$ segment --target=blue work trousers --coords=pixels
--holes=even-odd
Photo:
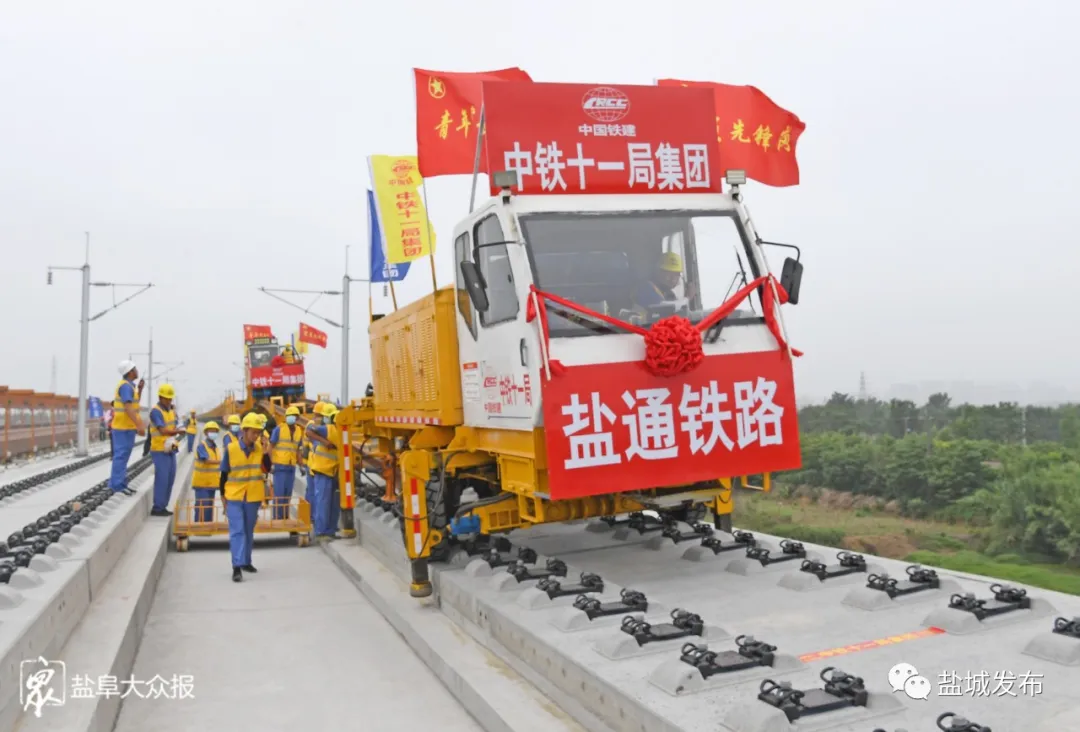
[[[255,527],[261,502],[228,501],[226,509],[229,527],[229,541],[232,566],[235,570],[252,564],[252,550]]]
[[[274,465],[272,473],[274,504],[273,515],[274,519],[287,519],[289,515],[290,501],[294,488],[296,474],[295,467],[290,465]]]
[[[335,511],[334,501],[337,484],[336,478],[318,473],[313,471],[309,482],[314,481],[314,500],[312,506],[314,517],[314,528],[317,536],[332,536],[336,533],[339,510]]]
[[[109,482],[109,486],[113,492],[117,492],[126,488],[127,480],[126,474],[128,462],[133,449],[136,437],[136,430],[122,430],[112,429],[112,467]]]
[[[158,510],[167,509],[176,475],[177,468],[175,452],[163,452],[151,451],[151,457],[154,468],[153,509]]]
[[[192,454],[194,447],[195,439],[196,435],[194,434],[187,434],[187,452]]]
[[[213,506],[218,490],[210,488],[194,488],[196,500],[195,516],[194,521],[199,522],[209,522],[213,520]]]

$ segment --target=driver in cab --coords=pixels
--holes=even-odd
[[[683,262],[681,256],[675,252],[664,252],[661,257],[652,275],[639,286],[635,299],[635,304],[644,311],[666,302],[673,302],[677,300],[674,290],[680,281],[683,270]],[[692,298],[694,293],[694,285],[688,282],[684,289],[686,299]]]

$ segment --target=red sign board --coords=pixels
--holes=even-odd
[[[287,364],[280,366],[270,366],[252,367],[250,371],[251,385],[253,389],[274,388],[288,386],[304,386],[305,380],[304,366],[301,362],[296,364]]]
[[[486,146],[491,171],[517,170],[519,182],[515,192],[534,194],[702,193],[720,191],[721,176],[719,171],[714,99],[711,89],[649,86],[614,86],[484,81],[483,94]]]
[[[613,492],[683,485],[722,478],[801,468],[801,457],[791,362],[782,351],[766,352],[709,356],[694,370],[673,378],[654,377],[638,362],[568,366],[566,372],[543,382],[543,405],[550,498],[565,499]]]
[[[273,338],[270,326],[266,325],[256,325],[246,324],[243,326],[244,332],[244,342],[250,342],[258,338]]]

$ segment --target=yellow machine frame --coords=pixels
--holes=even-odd
[[[694,485],[665,495],[662,490],[610,494],[563,500],[550,500],[543,429],[516,431],[464,426],[456,329],[456,304],[454,290],[447,287],[373,322],[369,329],[375,396],[357,400],[341,409],[334,421],[341,432],[338,478],[346,533],[354,533],[351,522],[355,499],[354,471],[357,464],[380,465],[386,486],[382,501],[401,505],[405,549],[413,567],[412,593],[420,597],[431,593],[427,564],[433,549],[443,543],[445,527],[431,526],[429,485],[437,478],[481,478],[498,489],[497,495],[466,511],[478,519],[481,533],[487,535],[543,524],[673,507],[688,502],[707,507],[729,528],[733,508],[732,489],[737,481],[749,488],[749,476],[718,476],[714,482]],[[264,407],[281,417],[284,413],[283,401],[273,400]],[[771,475],[765,473],[757,490],[771,490]]]

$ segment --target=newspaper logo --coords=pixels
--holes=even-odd
[[[20,702],[23,712],[28,712],[32,707],[35,717],[40,718],[44,707],[51,706],[63,706],[66,701],[67,680],[66,675],[66,664],[62,661],[50,661],[40,657],[36,659],[23,660],[20,664]]]

